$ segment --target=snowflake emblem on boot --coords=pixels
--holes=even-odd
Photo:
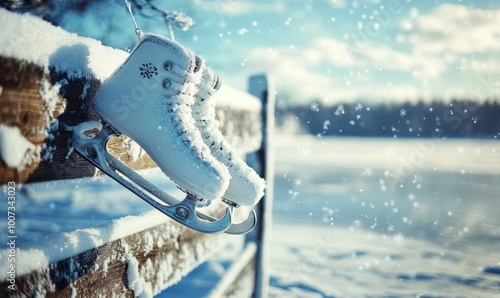
[[[146,78],[151,79],[153,75],[158,75],[158,70],[156,66],[152,66],[152,64],[150,63],[144,63],[143,62],[142,67],[139,67],[141,76],[144,78]]]

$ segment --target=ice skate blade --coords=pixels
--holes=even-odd
[[[250,231],[255,225],[256,220],[255,213],[250,214],[247,220],[238,224],[231,224],[231,208],[226,209],[224,216],[220,219],[215,218],[198,211],[197,208],[204,203],[188,193],[185,199],[181,202],[166,193],[129,168],[106,151],[108,141],[110,137],[119,133],[110,126],[106,124],[98,134],[93,138],[87,138],[77,135],[73,135],[73,146],[79,153],[102,171],[154,207],[174,220],[188,227],[203,233],[214,233],[225,232],[231,234],[241,234]]]
[[[243,234],[248,232],[252,230],[255,226],[257,222],[257,219],[256,214],[254,210],[252,210],[246,220],[240,223],[235,224],[231,224],[231,225],[225,232],[225,233],[230,234]]]

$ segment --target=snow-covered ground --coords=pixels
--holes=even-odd
[[[500,243],[500,183],[500,143],[496,141],[456,140],[425,140],[322,138],[304,136],[293,140],[277,138],[276,185],[271,270],[271,297],[498,297],[500,293],[500,255],[497,250]]]
[[[305,136],[279,136],[275,139],[277,147],[274,217],[271,247],[271,297],[414,297],[418,296],[447,297],[494,297],[500,295],[500,256],[497,251],[500,243],[500,203],[497,198],[500,191],[500,145],[499,141],[471,140],[424,140],[325,138]],[[151,207],[110,179],[100,178],[60,183],[44,183],[22,188],[18,194],[17,206],[19,214],[16,224],[21,248],[27,248],[43,236],[106,224],[117,218],[151,212]],[[226,253],[218,257],[219,262],[210,261],[197,269],[195,278],[182,282],[168,291],[170,295],[186,293],[188,287],[191,294],[208,292],[213,282],[222,276],[230,263]],[[179,191],[152,170],[146,177],[182,197]],[[237,251],[238,243],[233,243],[229,250]],[[6,231],[6,222],[1,222],[0,230]],[[5,203],[0,211],[5,212]]]

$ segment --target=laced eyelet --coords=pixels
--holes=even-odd
[[[172,83],[171,82],[169,79],[166,79],[162,81],[162,87],[165,89],[170,89]]]
[[[170,71],[172,70],[174,66],[172,62],[168,61],[167,61],[165,62],[164,62],[163,66],[166,71]]]

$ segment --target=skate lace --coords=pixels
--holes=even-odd
[[[166,71],[180,78],[184,79],[184,82],[181,83],[183,83],[188,81],[195,82],[200,79],[199,78],[199,74],[194,72],[188,71],[169,61],[165,61],[167,62],[164,62],[163,67]]]
[[[177,104],[184,104],[193,105],[195,100],[194,99],[195,94],[198,92],[198,87],[197,89],[196,84],[201,79],[199,74],[186,71],[180,67],[168,61],[164,62],[164,69],[167,71],[168,75],[162,80],[161,84],[164,90],[165,94],[169,101]]]
[[[204,101],[215,93],[215,90],[207,87],[203,88],[200,86],[198,90],[197,97],[198,97],[200,102],[202,102]]]

